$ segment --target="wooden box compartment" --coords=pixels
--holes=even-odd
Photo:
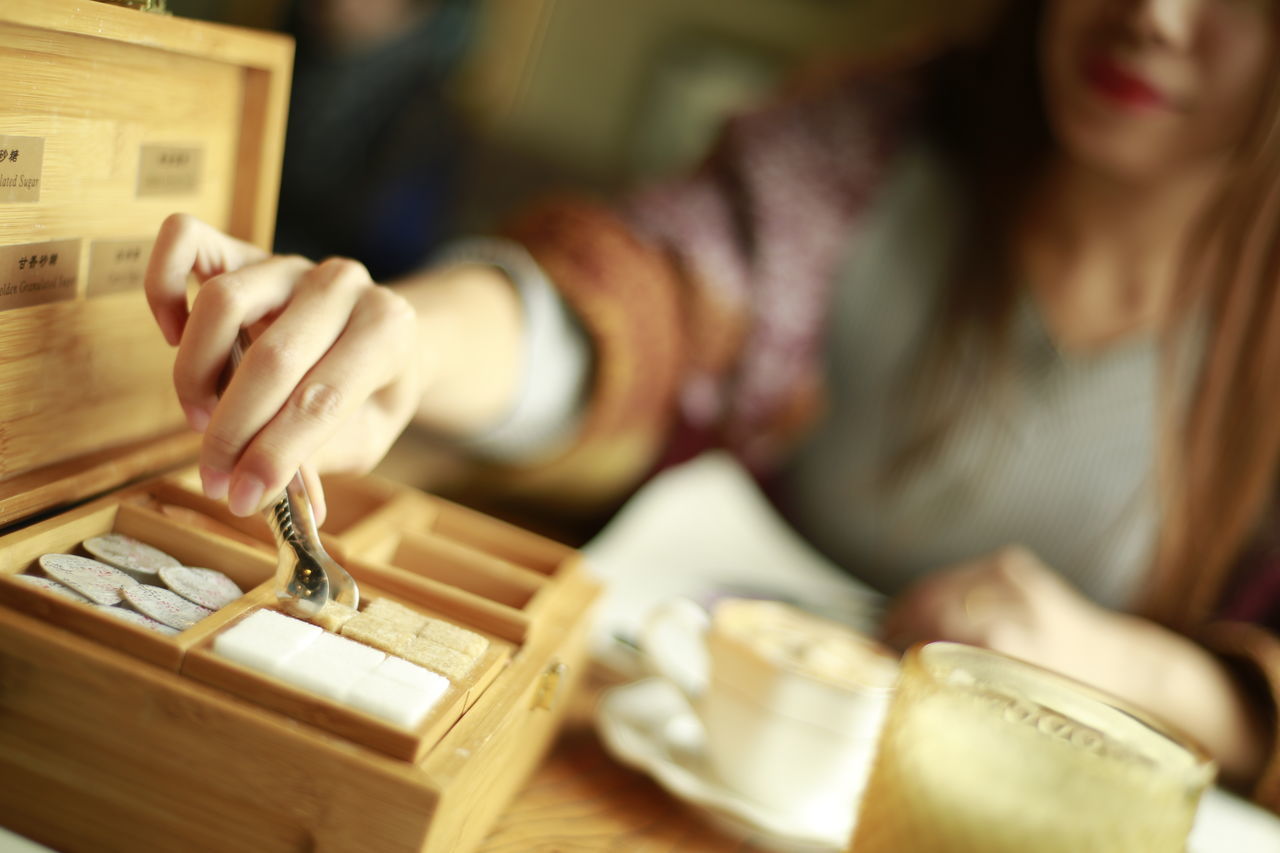
[[[485,635],[490,645],[467,679],[454,685],[415,729],[403,729],[227,660],[210,650],[215,636],[258,608],[274,608],[274,556],[264,544],[202,509],[226,510],[187,488],[189,476],[151,480],[0,537],[0,777],[0,821],[39,840],[72,850],[130,849],[142,831],[163,828],[173,845],[147,840],[148,849],[333,849],[461,851],[476,843],[551,740],[563,696],[579,678],[586,652],[586,614],[597,592],[573,550],[406,487],[370,480],[365,491],[387,493],[391,499],[366,504],[367,516],[352,511],[350,528],[383,544],[374,560],[341,554],[367,601],[385,597]],[[75,553],[83,539],[111,531],[128,534],[191,564],[225,571],[246,591],[240,598],[175,636],[158,635],[14,578],[46,553]],[[419,551],[462,546],[439,530],[476,542],[495,535],[501,554],[543,559],[536,571],[467,544],[465,558],[493,569],[481,585],[467,578],[456,587],[457,565],[441,571],[419,563]],[[220,797],[222,816],[259,826],[251,846],[236,848],[219,823],[184,820],[180,827],[154,812],[158,804],[186,815],[197,778],[201,797]],[[233,796],[247,774],[277,775],[281,753],[292,757],[281,791],[298,782],[298,766],[309,767],[303,807],[279,791],[248,808]],[[146,747],[126,761],[116,754],[122,743],[152,744],[165,731],[165,749]],[[109,727],[84,726],[84,707],[111,721]],[[385,796],[353,791],[348,781],[364,778]],[[205,756],[199,765],[174,760],[174,751]],[[330,752],[310,754],[320,743],[342,755],[338,772]],[[67,811],[83,811],[85,825],[66,821]],[[259,739],[253,751],[241,748],[241,739]],[[126,803],[115,800],[119,790],[135,791]],[[537,613],[514,605],[539,600]],[[528,572],[540,583],[530,595]],[[406,559],[406,541],[418,550]]]
[[[464,682],[453,685],[417,728],[407,730],[300,689],[219,656],[211,650],[214,632],[210,632],[186,654],[181,667],[182,674],[346,738],[351,741],[406,761],[420,760],[478,699],[508,663],[514,650],[511,644],[490,637],[490,646]],[[259,608],[275,609],[274,590],[262,589],[250,607],[235,616],[242,616]],[[389,597],[411,607],[414,603],[387,596],[378,589],[361,585],[361,593],[372,598]],[[426,615],[457,622],[446,614],[415,606]]]
[[[215,637],[257,609],[274,606],[275,546],[262,518],[238,519],[202,495],[193,469],[198,438],[186,431],[170,385],[172,355],[149,315],[140,287],[151,238],[168,212],[184,210],[244,240],[266,247],[273,230],[292,46],[286,39],[76,0],[6,0],[0,8],[0,150],[21,154],[0,163],[0,358],[6,385],[0,400],[0,776],[0,824],[63,851],[418,851],[464,853],[477,844],[548,746],[586,655],[588,610],[597,593],[573,550],[394,483],[365,477],[327,481],[326,546],[354,575],[366,600],[383,596],[481,633],[490,639],[489,655],[413,730],[392,725],[240,666],[211,652]],[[159,635],[14,579],[45,553],[76,553],[82,540],[108,531],[129,534],[190,564],[224,571],[244,590],[240,598],[174,636]],[[59,274],[46,301],[21,299],[32,258],[58,256]],[[27,189],[7,194],[6,182],[21,171]]]
[[[191,530],[132,500],[114,498],[90,504],[0,539],[0,602],[146,661],[177,672],[187,651],[199,640],[249,610],[270,587],[275,568],[274,558],[258,550],[199,530]],[[188,565],[215,569],[228,575],[247,594],[175,636],[161,635],[99,611],[92,605],[73,601],[13,579],[17,573],[41,574],[34,564],[41,555],[52,553],[85,554],[78,548],[83,540],[109,532],[122,533],[162,549]]]
[[[385,582],[397,584],[410,577],[421,594],[438,599],[441,605],[468,613],[474,623],[514,642],[522,642],[542,624],[538,615],[553,602],[557,594],[556,577],[581,559],[571,548],[446,500],[414,493],[387,503],[364,523],[334,537],[336,552],[362,558],[366,571],[376,572]]]

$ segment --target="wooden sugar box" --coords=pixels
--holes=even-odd
[[[259,607],[273,607],[274,546],[262,519],[238,519],[200,494],[192,469],[198,439],[186,431],[171,388],[172,353],[155,329],[140,289],[151,240],[166,214],[182,209],[256,244],[268,246],[273,227],[292,47],[284,38],[69,0],[8,0],[0,12],[0,330],[0,527],[0,824],[61,850],[467,851],[477,844],[552,741],[567,694],[584,670],[588,610],[597,593],[577,554],[567,547],[405,486],[373,478],[330,480],[326,546],[356,577],[365,600],[386,597],[485,635],[490,645],[481,661],[414,730],[402,729],[239,666],[211,652],[213,635]],[[73,552],[84,539],[110,530],[135,536],[190,564],[224,571],[246,591],[240,599],[175,636],[155,634],[12,579],[45,552]]]

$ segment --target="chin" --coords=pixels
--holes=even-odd
[[[1177,170],[1180,166],[1163,133],[1152,132],[1153,128],[1141,128],[1132,123],[1110,121],[1103,117],[1077,114],[1055,119],[1052,123],[1059,150],[1070,161],[1095,173],[1122,183],[1148,183]]]
[[[1061,146],[1062,152],[1069,160],[1093,173],[1121,183],[1130,184],[1145,184],[1159,180],[1161,176],[1169,173],[1169,168],[1152,155],[1151,149],[1144,146],[1136,146],[1125,140],[1114,141],[1106,140],[1089,140],[1076,144],[1065,144]]]

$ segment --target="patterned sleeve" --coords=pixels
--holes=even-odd
[[[1237,572],[1237,581],[1232,585],[1216,618],[1201,629],[1197,637],[1207,648],[1228,663],[1251,691],[1271,735],[1263,772],[1252,792],[1253,798],[1273,811],[1280,812],[1280,511],[1273,505],[1251,547],[1241,560]]]
[[[507,489],[572,506],[604,507],[625,497],[654,467],[714,444],[726,444],[748,457],[767,458],[782,437],[808,421],[817,409],[817,335],[824,316],[827,290],[854,222],[867,204],[908,115],[915,87],[896,78],[873,82],[847,80],[825,90],[789,100],[730,122],[710,159],[692,176],[648,189],[615,208],[582,198],[549,199],[511,222],[503,235],[521,243],[559,290],[588,335],[594,357],[590,391],[574,443],[554,457],[503,474]]]
[[[1271,734],[1261,775],[1248,793],[1257,803],[1280,814],[1280,747],[1275,736],[1280,727],[1280,640],[1274,632],[1255,624],[1231,621],[1217,621],[1204,626],[1196,637],[1205,647],[1227,663],[1250,693],[1263,722]]]

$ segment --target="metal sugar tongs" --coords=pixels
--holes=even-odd
[[[359,590],[353,577],[325,551],[320,541],[312,505],[300,472],[293,476],[279,498],[263,511],[275,538],[278,549],[278,563],[276,573],[276,595],[284,609],[302,618],[315,619],[330,601],[356,609],[359,602]],[[231,349],[231,364],[233,371],[238,367],[251,341],[246,332],[241,330]]]

